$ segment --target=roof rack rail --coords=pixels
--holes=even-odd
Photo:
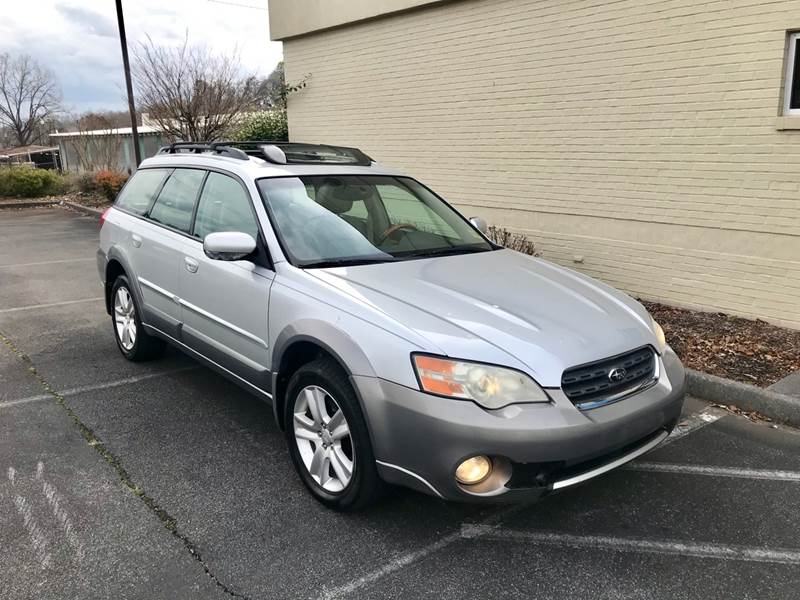
[[[332,164],[356,166],[371,166],[373,159],[357,148],[319,144],[270,140],[249,140],[247,141],[227,141],[213,142],[211,146],[222,146],[234,148],[241,148],[247,155],[260,157],[274,164]]]
[[[199,153],[210,152],[222,156],[243,160],[249,160],[249,156],[239,148],[230,147],[227,143],[210,143],[188,142],[175,142],[167,146],[161,147],[158,152],[160,154],[174,154],[186,152],[191,153]]]
[[[247,161],[249,156],[256,156],[274,164],[329,164],[355,166],[371,166],[373,159],[357,148],[338,146],[269,140],[251,140],[245,141],[226,140],[205,143],[201,142],[176,142],[160,148],[159,154],[196,153],[211,153]]]

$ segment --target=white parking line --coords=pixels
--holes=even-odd
[[[45,394],[39,395],[15,400],[0,402],[0,409],[41,401],[52,399],[52,396]]]
[[[677,440],[730,414],[726,411],[717,407],[709,406],[700,412],[692,415],[680,421],[678,425],[673,430],[669,436],[660,446],[661,447]]]
[[[200,368],[198,364],[189,366],[135,376],[109,382],[94,384],[71,388],[58,392],[61,396],[65,397],[98,390],[107,389],[174,374]],[[52,399],[51,394],[43,394],[4,402],[0,402],[0,409],[6,408],[14,406]]]
[[[458,531],[442,537],[438,540],[419,549],[402,554],[380,567],[350,582],[335,588],[324,589],[318,600],[335,600],[346,597],[360,589],[392,573],[415,563],[431,554],[448,546],[462,538],[462,532]],[[507,508],[493,514],[480,523],[472,525],[463,525],[462,529],[466,527],[478,528],[482,531],[491,532],[501,519],[508,517],[524,509],[527,505],[519,505]]]
[[[494,531],[498,531],[498,523],[503,519],[525,508],[526,504],[508,508],[495,513],[484,521],[476,524],[464,524],[459,532],[453,533],[419,549],[402,554],[380,567],[339,587],[324,589],[318,599],[323,600],[336,600],[347,596],[368,585],[392,573],[415,563],[431,554],[447,547],[460,539],[492,536]],[[673,431],[661,446],[685,436],[694,431],[718,420],[729,413],[711,406],[683,420]]]
[[[652,462],[633,462],[624,466],[623,469],[636,471],[702,475],[711,476],[791,482],[800,483],[800,472],[777,470],[763,470],[742,468],[676,464]]]
[[[800,565],[800,551],[792,549],[771,549],[756,547],[710,543],[699,543],[670,540],[653,540],[593,535],[577,535],[547,532],[525,531],[491,528],[484,532],[476,532],[467,528],[463,533],[464,538],[480,537],[484,539],[493,539],[581,549],[601,549],[632,552],[741,561]]]
[[[74,258],[72,259],[66,259],[46,261],[32,262],[27,263],[5,264],[0,265],[0,269],[11,268],[16,268],[37,266],[68,263],[79,262],[94,262],[96,258]]]
[[[0,309],[0,314],[17,312],[22,311],[62,306],[75,304],[92,302],[104,300],[103,296],[102,297],[90,298],[75,300],[44,304],[32,305],[4,309]]]

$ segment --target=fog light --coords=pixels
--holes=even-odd
[[[456,470],[455,476],[458,482],[467,485],[472,485],[477,484],[483,481],[488,477],[492,470],[492,463],[488,456],[479,455],[467,459],[460,464]]]

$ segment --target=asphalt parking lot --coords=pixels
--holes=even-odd
[[[800,598],[800,431],[751,422],[689,398],[680,430],[662,447],[625,468],[533,505],[506,507],[449,504],[398,488],[379,507],[356,515],[340,515],[324,509],[307,494],[295,474],[269,408],[210,371],[174,351],[158,362],[131,365],[119,355],[103,305],[94,259],[98,233],[94,219],[56,208],[0,212],[0,554],[2,598],[437,598],[728,598],[779,599]]]

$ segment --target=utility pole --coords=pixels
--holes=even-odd
[[[136,167],[140,164],[142,159],[139,144],[139,140],[135,106],[133,92],[128,54],[127,44],[122,5],[122,0],[116,0],[116,7],[119,33],[127,91],[129,109],[131,121],[132,137]]]

